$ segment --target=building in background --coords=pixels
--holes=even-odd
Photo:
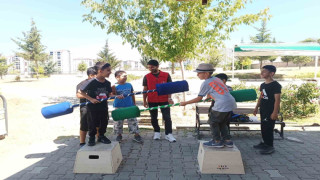
[[[10,56],[5,58],[7,58],[7,64],[13,64],[13,66],[9,67],[8,72],[9,74],[13,74],[17,73],[21,75],[27,75],[31,73],[31,70],[29,66],[30,66],[30,62],[21,57],[15,56]]]
[[[56,67],[58,72],[56,73],[68,74],[72,73],[72,63],[71,54],[69,50],[59,50],[57,51],[50,51],[50,55],[49,53],[50,58],[52,61],[57,63]]]
[[[73,59],[72,60],[72,72],[74,73],[79,72],[78,69],[78,65],[83,62],[87,65],[87,68],[91,67],[95,65],[94,60],[95,59],[85,58],[75,58]]]
[[[120,69],[127,70],[145,70],[144,66],[139,62],[141,61],[127,60],[125,61],[121,61]]]

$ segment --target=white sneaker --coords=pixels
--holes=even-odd
[[[154,135],[153,139],[156,140],[160,140],[161,136],[160,132],[155,132]]]
[[[170,142],[176,142],[176,139],[174,138],[172,134],[169,134],[165,136],[165,140],[166,139]]]

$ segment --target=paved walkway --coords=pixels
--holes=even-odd
[[[241,152],[245,168],[245,175],[203,175],[198,172],[198,164],[197,160],[198,148],[198,141],[193,137],[193,133],[188,131],[180,130],[174,133],[177,138],[177,143],[170,143],[164,139],[159,141],[151,140],[153,135],[151,131],[144,130],[142,134],[145,141],[144,144],[138,144],[134,142],[127,135],[123,136],[125,140],[121,145],[123,160],[116,174],[109,175],[103,174],[73,174],[73,167],[78,147],[78,137],[58,138],[54,142],[59,145],[58,149],[49,153],[31,153],[25,156],[26,159],[35,158],[43,158],[43,159],[6,178],[9,179],[78,179],[120,179],[129,180],[143,179],[147,180],[158,179],[166,180],[171,179],[177,180],[190,179],[194,180],[197,179],[260,179],[264,180],[269,179],[288,179],[292,180],[299,179],[320,179],[320,132],[285,132],[285,136],[290,137],[295,137],[305,142],[303,144],[286,140],[276,140],[275,143],[276,152],[271,155],[260,155],[252,146],[259,142],[260,137],[259,133],[253,132],[233,133],[233,140]],[[207,134],[204,139],[210,138]],[[10,162],[14,164],[20,162]],[[3,168],[0,173],[4,173]]]

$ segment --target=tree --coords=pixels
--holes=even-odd
[[[41,37],[40,32],[37,28],[34,21],[32,19],[31,24],[31,28],[29,32],[23,32],[23,38],[11,39],[20,47],[18,48],[22,50],[22,52],[15,53],[18,54],[16,55],[22,57],[26,60],[30,60],[28,61],[34,62],[35,66],[34,71],[35,69],[36,76],[38,80],[39,76],[39,66],[40,62],[42,62],[48,59],[48,55],[44,52],[46,48],[45,47],[45,46],[41,44]]]
[[[229,38],[230,33],[234,31],[237,26],[243,24],[249,25],[261,19],[267,14],[268,9],[263,10],[256,14],[247,14],[239,16],[234,15],[240,10],[244,8],[247,2],[246,0],[239,0],[235,1],[223,0],[218,2],[208,1],[208,5],[204,6],[198,1],[191,1],[181,2],[174,0],[125,0],[121,1],[107,0],[101,2],[97,2],[93,0],[83,0],[81,3],[90,9],[90,13],[84,15],[84,20],[89,22],[106,30],[108,34],[113,33],[122,37],[124,42],[131,44],[132,48],[136,48],[142,53],[151,57],[155,57],[159,60],[174,62],[180,63],[183,80],[184,79],[183,62],[188,59],[196,59],[196,57],[201,57],[205,50],[214,48],[223,45],[223,41]]]
[[[294,64],[298,64],[299,65],[299,69],[301,69],[302,64],[305,64],[312,61],[312,58],[308,56],[297,56],[293,58],[293,62]]]
[[[271,34],[267,28],[267,20],[265,19],[263,19],[261,23],[261,27],[259,28],[255,27],[255,28],[258,32],[259,33],[255,35],[257,36],[250,37],[250,40],[254,43],[271,43]],[[266,60],[271,60],[269,59],[273,57],[271,56],[258,56],[260,57],[255,57],[259,60],[260,64],[260,70],[262,67],[262,62]]]
[[[6,60],[6,58],[1,56],[1,53],[0,56],[0,76],[2,80],[3,76],[7,74],[8,70],[9,67],[13,65],[7,65]]]
[[[309,43],[314,42],[318,42],[319,38],[318,40],[314,38],[308,38],[300,42]]]
[[[276,43],[276,41],[275,36],[272,41],[272,43]]]
[[[82,62],[78,64],[78,69],[82,74],[85,70],[86,72],[87,66],[87,64],[83,62]]]
[[[152,58],[146,56],[142,56],[140,60],[140,62],[147,70],[147,64]]]
[[[121,61],[117,59],[113,53],[111,51],[108,44],[108,40],[106,40],[106,43],[104,47],[103,46],[103,50],[98,53],[98,57],[97,61],[102,62],[109,63],[113,69],[115,69],[121,65]]]
[[[57,72],[56,66],[57,64],[57,62],[53,62],[52,60],[49,60],[45,62],[43,66],[44,68],[45,73],[48,77],[55,72]]]
[[[222,60],[223,56],[219,50],[218,49],[214,49],[212,50],[209,52],[208,52],[205,62],[213,65],[213,67],[216,67]]]
[[[293,61],[294,57],[295,56],[285,56],[281,57],[281,59],[282,61],[287,63],[287,67],[288,65],[288,63]]]
[[[251,65],[252,63],[252,61],[249,57],[245,56],[240,56],[236,58],[238,59],[237,63],[239,65],[240,65],[242,70],[245,68],[243,67],[247,67]]]

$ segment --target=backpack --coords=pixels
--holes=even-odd
[[[247,115],[243,114],[232,114],[232,116],[230,122],[251,122],[251,121]]]

